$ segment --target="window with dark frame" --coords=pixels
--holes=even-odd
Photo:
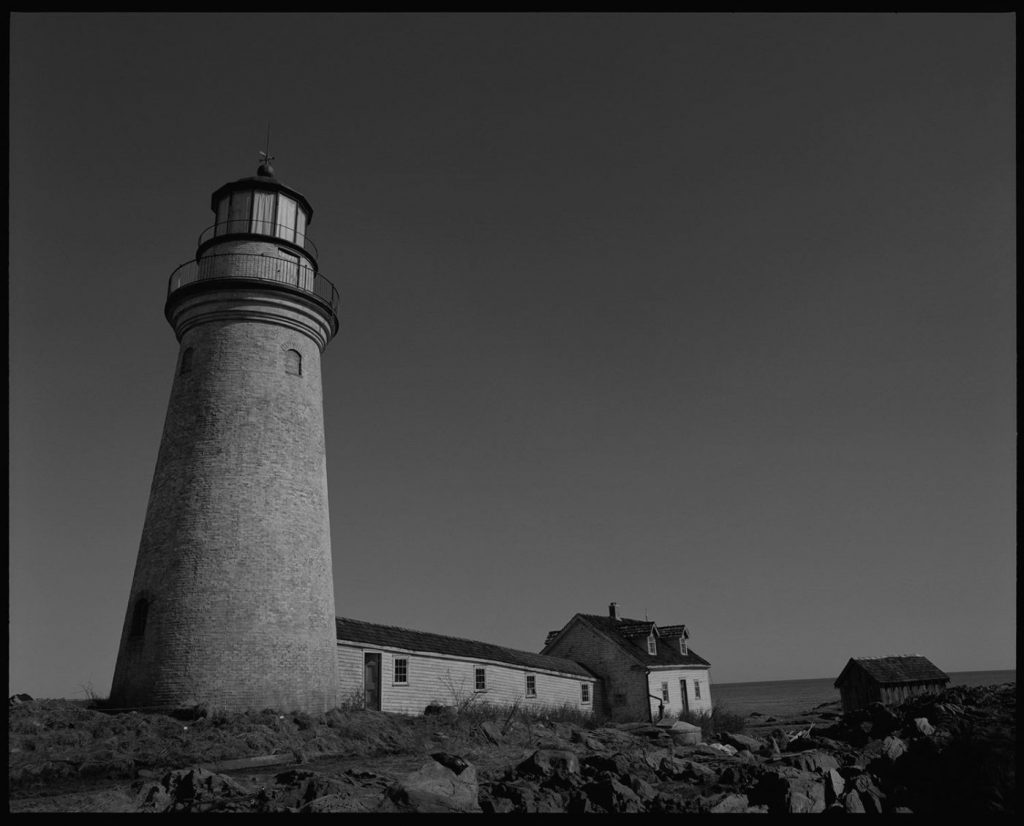
[[[694,695],[696,699],[701,699],[700,683],[698,680],[694,680]]]
[[[664,703],[669,703],[669,686],[668,682],[661,682],[661,689],[662,699]]]
[[[590,685],[586,683],[581,683],[581,701],[584,705],[590,703]]]
[[[475,691],[486,691],[486,672],[485,668],[479,667],[475,669]]]
[[[525,691],[526,697],[536,697],[536,677],[532,674],[527,674],[525,678]]]
[[[653,633],[648,636],[647,641],[648,653],[654,656],[657,652],[656,645],[656,640]]]
[[[402,685],[408,684],[408,658],[394,658],[394,676],[393,683]]]

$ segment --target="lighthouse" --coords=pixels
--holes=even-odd
[[[337,705],[336,636],[320,358],[338,329],[339,296],[333,284],[319,272],[317,248],[307,233],[314,211],[304,196],[278,180],[266,155],[254,175],[224,184],[211,195],[214,223],[200,234],[195,256],[170,275],[164,313],[180,345],[112,683],[110,702],[113,707],[179,708],[200,705],[226,711],[267,708],[320,712]]]

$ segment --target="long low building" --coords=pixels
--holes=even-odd
[[[594,707],[596,676],[575,660],[512,649],[487,643],[344,618],[336,618],[337,652],[341,700],[360,702],[370,709],[420,715],[428,705],[456,706],[464,702],[480,701],[501,705],[519,702],[523,708],[570,707],[589,713]]]

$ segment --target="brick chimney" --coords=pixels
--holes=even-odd
[[[617,603],[612,601],[609,605],[609,617],[614,620],[618,620],[617,607]]]

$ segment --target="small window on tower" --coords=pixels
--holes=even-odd
[[[130,630],[130,637],[136,638],[144,635],[148,612],[148,600],[143,597],[136,602],[133,612]]]
[[[292,375],[302,375],[301,353],[293,349],[288,349],[285,355],[285,363],[286,373]]]
[[[185,349],[182,353],[180,363],[179,373],[183,375],[191,372],[192,367],[193,349],[191,347]]]

